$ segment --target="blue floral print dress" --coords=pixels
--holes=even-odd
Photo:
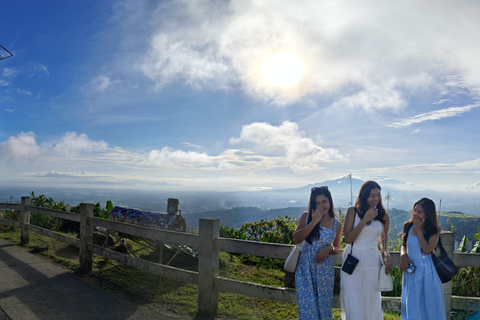
[[[335,218],[332,229],[320,225],[320,237],[309,244],[305,241],[302,245],[295,273],[295,281],[297,300],[299,308],[299,319],[332,319],[333,288],[334,286],[334,263],[331,254],[321,263],[315,263],[315,259],[318,251],[332,244],[335,238],[338,222]]]

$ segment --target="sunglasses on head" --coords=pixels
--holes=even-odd
[[[320,187],[315,187],[311,188],[311,190],[312,192],[318,189],[319,190],[323,189],[328,190],[328,187],[326,186],[322,186]]]

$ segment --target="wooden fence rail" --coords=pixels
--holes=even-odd
[[[21,228],[21,243],[26,245],[29,241],[29,230],[80,248],[79,258],[80,268],[85,272],[91,271],[92,265],[92,255],[96,254],[134,268],[160,276],[198,285],[198,314],[213,316],[217,313],[219,292],[228,292],[242,295],[291,303],[296,303],[296,291],[293,289],[263,285],[219,277],[219,252],[223,251],[264,257],[285,259],[291,250],[291,245],[269,243],[223,238],[219,237],[219,219],[199,219],[199,235],[156,229],[93,217],[93,204],[80,204],[80,214],[42,208],[30,206],[30,197],[22,197],[21,204],[0,203],[0,209],[20,210],[20,221],[13,221],[0,219],[0,225],[6,225]],[[162,242],[188,246],[197,249],[199,253],[198,272],[185,270],[140,259],[93,244],[93,226],[103,227],[109,230]],[[80,223],[80,235],[79,239],[41,228],[30,224],[30,212],[47,215]],[[452,282],[443,284],[446,311],[449,316],[452,309],[471,311],[480,311],[480,298],[452,296]],[[442,232],[441,236],[443,245],[458,267],[480,267],[480,254],[454,253],[453,232]],[[382,297],[383,310],[400,312],[401,298],[397,297]],[[393,265],[399,267],[400,252],[391,252]],[[340,308],[339,295],[334,295],[334,308]],[[334,263],[340,266],[342,254],[334,255]]]

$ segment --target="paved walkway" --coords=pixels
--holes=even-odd
[[[115,296],[88,283],[44,260],[0,238],[0,320],[34,320],[38,319],[47,320],[80,320],[90,319],[109,320],[164,319],[168,320],[193,319],[185,316],[168,314],[163,311],[154,311],[134,304]]]

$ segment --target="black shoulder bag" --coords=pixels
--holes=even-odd
[[[457,268],[453,261],[448,255],[442,244],[440,237],[438,241],[437,247],[439,247],[441,252],[440,256],[436,257],[435,252],[431,254],[432,260],[440,279],[442,283],[445,283],[451,281],[457,272]]]

